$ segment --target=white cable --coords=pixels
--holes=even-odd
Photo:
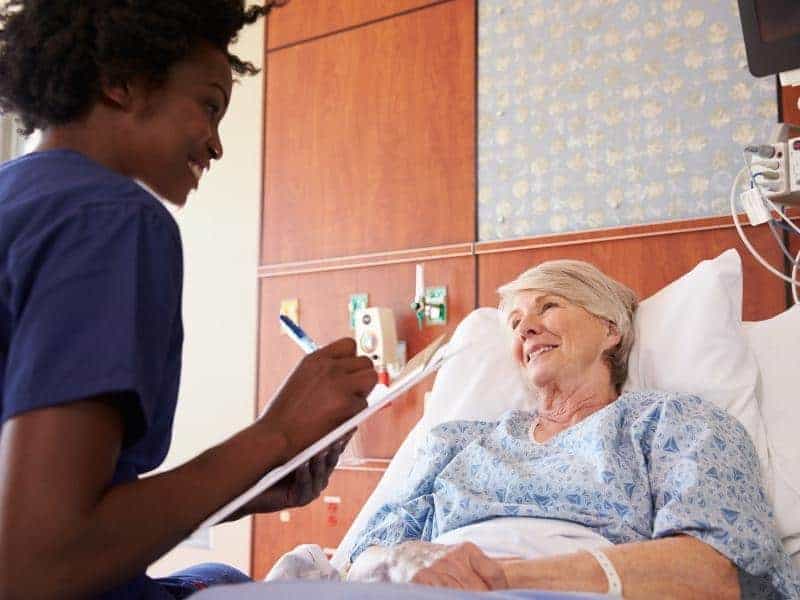
[[[762,188],[756,183],[755,188],[761,200],[765,202],[767,206],[781,216],[783,220],[799,234],[800,234],[800,228],[775,204],[772,201],[764,192]],[[743,154],[743,158],[752,183],[754,181],[755,177],[764,171],[754,174],[752,171],[752,163],[747,160],[746,150]]]
[[[794,260],[792,272],[791,276],[793,280],[796,280],[797,278],[798,267],[800,262],[800,250]],[[798,287],[796,283],[792,287],[792,293],[795,304],[800,304],[800,296],[798,292]]]
[[[765,260],[756,250],[752,245],[743,230],[736,208],[736,194],[739,182],[743,174],[750,174],[749,164],[738,173],[733,182],[730,195],[730,208],[735,227],[740,238],[748,250],[759,263],[766,269],[774,275],[794,286],[795,294],[797,286],[800,286],[800,280],[796,279],[796,270],[799,262],[795,260],[794,267],[791,278],[776,269]]]
[[[763,200],[767,203],[770,208],[781,216],[785,222],[786,222],[800,235],[800,228],[776,205],[766,196],[761,192],[760,194]]]

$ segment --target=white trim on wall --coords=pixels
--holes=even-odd
[[[0,115],[0,163],[17,156],[23,152],[24,138],[16,132],[19,125],[10,114]]]

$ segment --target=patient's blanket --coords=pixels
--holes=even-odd
[[[760,483],[758,458],[744,429],[733,417],[696,397],[658,392],[629,392],[542,445],[531,440],[529,430],[535,413],[509,410],[498,422],[455,421],[434,428],[423,446],[403,490],[372,517],[356,543],[350,559],[371,545],[393,545],[408,540],[430,541],[471,524],[499,517],[533,517],[567,521],[583,525],[615,544],[648,540],[680,534],[695,536],[731,559],[744,572],[773,586],[779,597],[800,597],[800,588],[774,527],[773,516]]]
[[[451,545],[467,542],[473,543],[489,556],[495,558],[510,558],[531,559],[554,555],[575,553],[582,550],[595,549],[611,546],[610,542],[588,527],[576,523],[561,520],[524,517],[501,517],[473,523],[457,529],[451,530],[433,539],[433,543]]]
[[[470,592],[447,588],[438,588],[420,585],[373,584],[319,582],[299,582],[257,583],[214,587],[191,596],[192,600],[386,600],[608,600],[610,596],[587,593],[572,593],[529,590],[508,590],[492,592]]]
[[[505,517],[483,521],[450,531],[433,540],[436,544],[453,545],[465,542],[475,543],[486,555],[496,558],[512,558],[531,559],[546,556],[571,553],[589,549],[598,549],[612,545],[609,541],[585,526],[561,520],[514,517]],[[264,582],[299,580],[316,580],[341,581],[343,577],[328,560],[323,551],[318,545],[304,544],[283,555],[274,565],[265,578]]]

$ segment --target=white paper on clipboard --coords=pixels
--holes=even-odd
[[[268,489],[287,475],[331,445],[337,440],[379,411],[389,403],[409,390],[417,383],[440,368],[456,351],[448,350],[448,336],[441,336],[412,359],[389,387],[378,383],[367,398],[367,407],[340,425],[316,442],[282,465],[271,470],[249,489],[214,513],[199,525],[198,530],[210,527],[217,524],[255,497]]]

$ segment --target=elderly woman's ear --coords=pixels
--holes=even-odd
[[[604,346],[604,350],[608,351],[614,349],[621,343],[622,337],[616,324],[611,321],[607,321],[606,343]]]

